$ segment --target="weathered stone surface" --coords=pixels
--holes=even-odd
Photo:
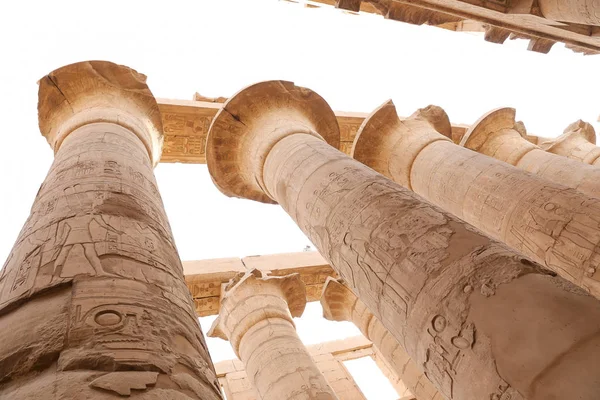
[[[334,321],[351,321],[358,327],[363,335],[371,341],[394,371],[396,376],[406,384],[414,396],[420,400],[443,400],[444,398],[435,388],[426,376],[415,364],[400,344],[357,297],[349,288],[337,280],[329,278],[324,287],[323,294],[320,301],[323,307],[323,314],[326,319]],[[411,371],[420,371],[418,375],[405,374]]]
[[[113,398],[128,394],[147,399],[221,399],[217,381],[183,276],[182,268],[151,167],[160,158],[162,129],[158,107],[142,75],[126,67],[106,62],[92,61],[62,67],[40,80],[39,125],[55,152],[55,160],[37,195],[31,212],[0,275],[0,399],[48,398],[50,394],[59,399]],[[200,395],[188,389],[193,381]]]
[[[227,258],[192,261],[184,261],[183,266],[186,283],[192,295],[197,316],[218,315],[222,286],[239,273],[257,269],[270,276],[283,276],[298,272],[301,279],[305,285],[307,301],[319,301],[326,277],[337,275],[318,252],[298,252],[245,257],[241,259],[237,258]]]
[[[440,107],[432,106],[417,111],[411,118],[400,121],[392,102],[388,101],[373,112],[362,125],[353,146],[354,158],[481,230],[485,233],[505,243],[594,295],[600,298],[600,200],[531,174],[500,161],[474,152],[454,144],[448,138],[448,117]]]
[[[567,127],[562,135],[554,139],[542,138],[538,138],[534,143],[544,150],[548,152],[593,165],[600,165],[600,148],[596,146],[596,136],[595,131],[591,124],[579,120]]]
[[[600,4],[594,0],[538,0],[538,4],[541,12],[544,17],[558,21],[586,25],[600,26]]]
[[[529,50],[546,53],[554,42],[564,42],[568,48],[588,54],[598,54],[600,50],[599,30],[600,22],[600,8],[595,0],[472,0],[464,1],[442,0],[420,0],[416,1],[396,0],[314,0],[314,2],[338,7],[353,12],[358,11],[382,15],[384,18],[417,25],[426,24],[454,31],[485,32],[485,40],[495,43],[503,43],[508,36],[530,40]]]
[[[565,186],[574,188],[596,198],[600,198],[600,166],[583,164],[578,161],[547,152],[527,139],[527,135],[523,124],[515,121],[515,110],[511,108],[502,108],[488,112],[481,118],[460,138],[456,136],[452,139],[462,146],[508,163],[538,176]]]
[[[306,304],[305,288],[298,273],[281,277],[263,277],[261,272],[255,269],[244,274],[240,274],[230,281],[225,290],[219,315],[208,334],[212,337],[219,337],[230,342],[235,353],[244,362],[246,372],[261,400],[311,399],[320,400],[337,399],[333,391],[317,367],[296,333],[292,317],[300,316],[303,312]]]
[[[600,390],[600,377],[594,364],[600,353],[600,303],[569,283],[489,238],[462,221],[431,205],[418,196],[330,146],[321,137],[337,137],[333,112],[317,94],[288,83],[266,82],[250,86],[227,101],[213,122],[207,141],[208,166],[213,180],[225,194],[280,204],[306,234],[349,286],[422,368],[441,393],[450,399],[473,400],[503,398],[536,400],[567,397],[593,400]],[[317,126],[329,128],[334,132],[318,131]],[[272,88],[286,88],[273,95]],[[298,98],[315,100],[298,103]]]

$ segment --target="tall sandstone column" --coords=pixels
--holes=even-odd
[[[161,155],[162,126],[156,101],[145,83],[145,76],[129,68],[107,62],[91,61],[64,66],[39,81],[39,122],[41,131],[55,152],[55,160],[37,195],[30,214],[0,275],[0,399],[117,399],[130,396],[136,399],[221,399],[220,392],[213,367],[184,281],[182,268],[152,170]]]
[[[600,25],[600,3],[596,0],[538,0],[538,5],[542,14],[546,18],[551,19],[556,21],[567,22],[586,25]]]
[[[278,202],[311,240],[353,291],[390,332],[447,398],[464,400],[507,399],[549,400],[567,398],[596,399],[600,388],[600,372],[596,367],[600,351],[600,302],[545,269],[522,258],[519,254],[492,240],[462,221],[431,205],[415,194],[334,148],[339,134],[335,116],[325,101],[315,93],[287,82],[271,81],[250,86],[229,99],[213,120],[207,141],[207,162],[213,180],[224,194],[270,203]]]
[[[348,287],[334,278],[329,277],[325,283],[320,301],[323,308],[324,317],[329,320],[336,321],[349,321],[354,323],[365,337],[373,342],[373,344],[394,371],[396,375],[410,390],[418,400],[443,400],[444,396],[438,392],[426,376],[405,351],[400,344]]]
[[[537,139],[535,143],[545,151],[579,161],[588,164],[600,166],[600,147],[596,146],[596,136],[594,128],[588,123],[578,120],[567,128],[562,135],[556,138],[546,138],[531,136],[527,136],[528,140]]]
[[[228,283],[221,304],[219,315],[207,335],[229,340],[234,351],[244,364],[247,375],[257,392],[261,400],[337,400],[336,396],[323,375],[315,364],[308,351],[297,335],[292,317],[298,317],[303,313],[306,303],[306,290],[299,274],[293,274],[282,277],[262,277],[261,272],[255,269],[247,273],[242,273]]]
[[[353,147],[353,157],[363,163],[493,237],[503,242],[599,298],[600,294],[600,200],[526,172],[500,161],[469,150],[454,144],[447,137],[451,129],[447,114],[440,107],[432,106],[420,110],[404,121],[398,118],[394,104],[389,100],[366,118],[356,135]]]
[[[600,166],[582,164],[581,162],[544,151],[543,149],[527,140],[523,125],[515,121],[515,110],[511,108],[501,108],[488,113],[478,120],[461,138],[453,137],[454,141],[462,146],[505,162],[546,179],[568,187],[572,187],[593,197],[600,198]]]

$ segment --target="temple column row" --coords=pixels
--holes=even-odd
[[[576,189],[592,197],[600,198],[600,166],[583,164],[574,158],[572,146],[555,146],[554,150],[558,155],[543,149],[526,139],[526,132],[523,125],[515,120],[515,110],[511,108],[501,108],[487,113],[471,126],[461,138],[452,138],[455,142],[466,148],[497,159],[553,182]]]
[[[261,271],[253,270],[244,274],[240,274],[230,281],[225,288],[218,317],[208,333],[209,336],[228,340],[237,356],[244,364],[247,375],[261,400],[299,400],[303,399],[326,400],[335,400],[337,397],[298,336],[292,318],[302,316],[306,303],[306,291],[298,273],[282,277],[262,277]]]
[[[137,399],[221,399],[220,389],[183,275],[182,267],[153,173],[153,167],[159,161],[162,142],[162,126],[158,106],[142,75],[129,68],[107,62],[93,61],[74,64],[56,70],[39,81],[39,128],[55,152],[55,159],[37,195],[28,218],[0,275],[0,399],[114,399],[133,396]]]
[[[469,150],[455,144],[449,139],[451,127],[448,117],[440,107],[432,106],[419,110],[408,119],[400,120],[393,104],[390,100],[374,111],[363,123],[354,141],[353,157],[438,206],[550,269],[595,296],[600,298],[600,200],[529,173],[498,160]],[[584,167],[591,167],[571,160],[540,151],[544,154]]]
[[[444,400],[443,396],[438,392],[430,381],[404,350],[400,344],[348,287],[334,278],[329,277],[324,286],[322,296],[320,301],[323,308],[323,314],[326,319],[334,321],[349,321],[354,323],[365,337],[370,340],[393,370],[395,374],[409,389],[418,400]]]
[[[600,388],[600,379],[593,360],[600,356],[600,303],[544,268],[525,259],[518,253],[487,237],[468,224],[432,205],[413,193],[334,148],[339,137],[335,116],[325,101],[315,93],[287,82],[271,81],[250,86],[228,100],[213,121],[207,140],[207,159],[211,178],[224,194],[270,203],[279,203],[304,232],[353,291],[422,369],[440,392],[449,399],[474,400],[504,398],[536,400],[555,398],[595,399]]]

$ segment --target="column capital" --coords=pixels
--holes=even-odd
[[[287,320],[293,325],[292,317],[300,317],[304,311],[306,304],[306,291],[305,286],[298,273],[287,275],[282,277],[270,276],[263,277],[262,273],[257,268],[248,272],[239,274],[230,280],[223,291],[219,315],[206,335],[210,337],[217,337],[225,340],[229,340],[234,350],[238,355],[240,341],[246,332],[257,323],[270,318],[279,318]]]
[[[433,142],[441,140],[450,140],[452,130],[449,119],[444,110],[437,106],[432,105],[418,110],[406,120],[402,120],[398,117],[394,103],[390,99],[365,118],[358,131],[353,144],[352,157],[387,177],[391,178],[405,187],[411,188],[410,167],[422,149]]]
[[[544,138],[538,142],[539,147],[546,151],[553,152],[552,149],[568,142],[574,141],[578,141],[582,139],[594,145],[596,144],[596,135],[595,130],[592,125],[581,120],[579,120],[569,125],[563,132],[563,134],[555,138]]]
[[[157,165],[161,154],[163,138],[161,118],[157,103],[146,83],[146,76],[128,67],[105,61],[86,61],[68,65],[55,70],[38,81],[39,89],[38,116],[40,130],[56,154],[66,136],[81,126],[97,122],[109,122],[123,126],[138,136],[146,148],[153,165]]]
[[[323,309],[323,317],[328,320],[335,321],[352,321],[352,312],[357,301],[357,296],[345,285],[338,279],[332,277],[328,277],[323,287],[322,293],[320,301]]]
[[[339,147],[339,127],[334,113],[324,99],[312,90],[297,86],[293,82],[279,81],[265,81],[247,87],[228,99],[213,119],[207,139],[206,152],[207,163],[213,182],[226,196],[246,198],[266,203],[276,203],[265,188],[262,171],[265,160],[270,150],[278,141],[291,134],[303,133],[323,139],[334,147]]]

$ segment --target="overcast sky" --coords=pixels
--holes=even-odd
[[[418,108],[434,103],[444,108],[454,123],[471,123],[494,107],[513,106],[531,133],[550,137],[559,135],[565,127],[579,118],[595,123],[600,111],[600,56],[581,56],[557,44],[548,56],[526,51],[527,43],[520,40],[498,45],[485,42],[480,34],[455,33],[429,27],[418,27],[367,15],[355,16],[330,8],[311,9],[277,0],[114,1],[91,2],[54,0],[50,1],[0,1],[0,36],[2,55],[0,66],[0,111],[3,123],[0,186],[0,260],[7,257],[52,160],[52,153],[37,127],[37,79],[65,64],[98,58],[126,65],[148,75],[148,84],[156,97],[190,99],[195,91],[207,96],[229,96],[243,87],[262,80],[285,79],[310,88],[322,95],[335,110],[369,112],[389,98],[393,98],[401,115],[408,115]],[[155,171],[181,256],[185,260],[301,251],[309,242],[279,207],[224,197],[214,188],[204,165],[160,164]]]

